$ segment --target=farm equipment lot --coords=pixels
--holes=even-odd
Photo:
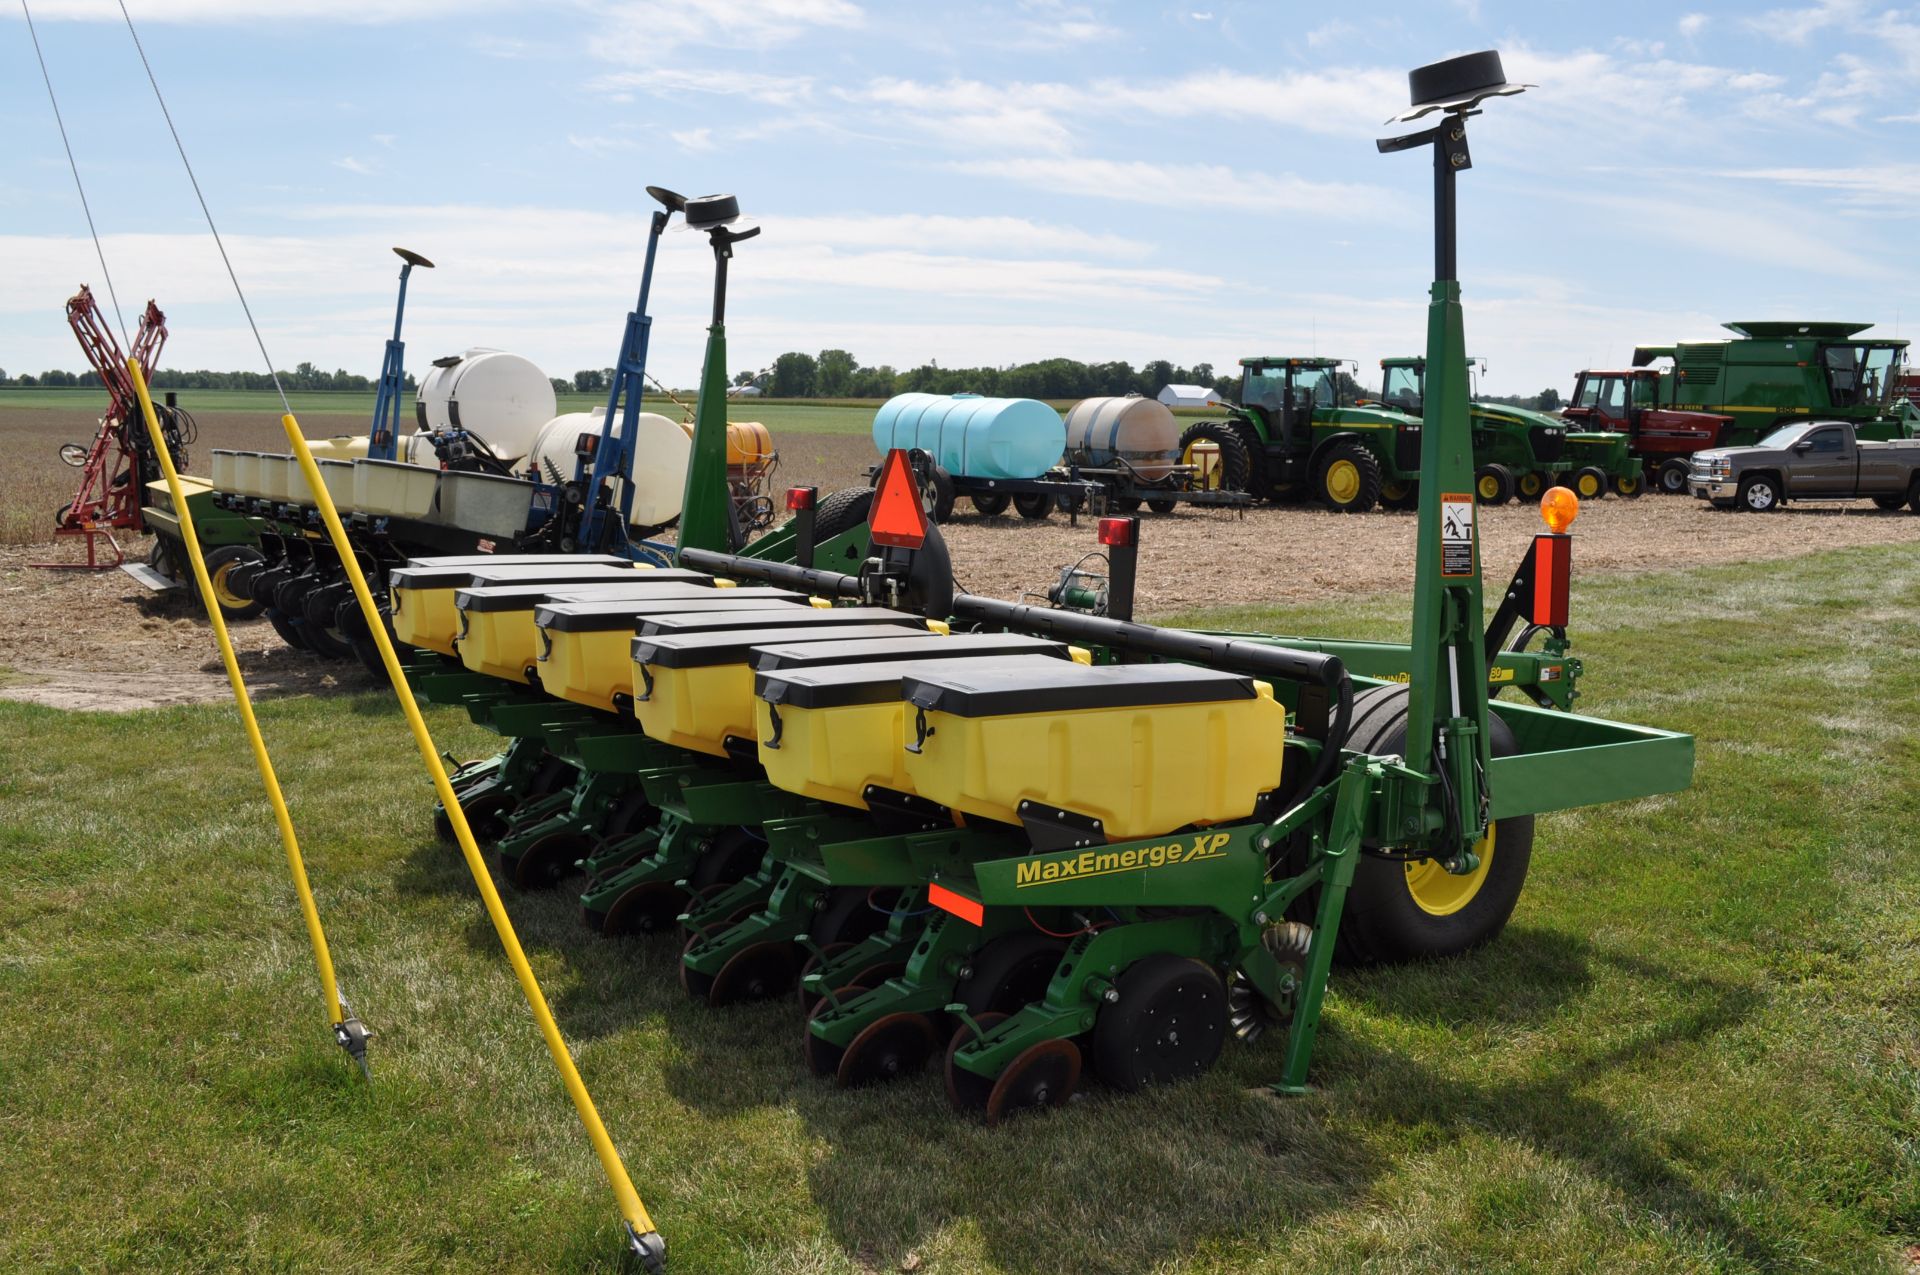
[[[77,411],[17,408],[0,412],[13,475],[0,510],[0,591],[13,621],[0,628],[0,696],[69,707],[111,709],[228,699],[229,692],[196,601],[157,599],[121,573],[36,572],[25,565],[51,556],[49,511],[70,496],[73,471],[54,456],[60,441],[89,434],[93,418]],[[1138,597],[1143,617],[1201,610],[1238,596],[1307,605],[1334,595],[1405,591],[1410,581],[1415,519],[1411,513],[1343,516],[1308,505],[1233,511],[1183,510],[1166,516],[1144,515]],[[1701,564],[1753,562],[1856,545],[1920,543],[1920,516],[1879,511],[1867,502],[1804,504],[1775,517],[1718,513],[1689,498],[1588,501],[1576,533],[1576,578]],[[1092,518],[1075,527],[1060,513],[1041,526],[1008,515],[982,519],[963,502],[945,531],[960,580],[973,593],[1012,599],[1052,583],[1059,569],[1094,548]],[[865,433],[851,428],[869,409],[742,404],[736,418],[772,420],[780,461],[777,485],[816,484],[824,491],[861,482],[876,455]],[[262,695],[376,686],[354,663],[322,661],[287,647],[261,619],[233,626],[249,679]],[[1533,506],[1515,504],[1480,510],[1487,562],[1504,574],[1541,525]],[[201,410],[199,456],[212,447],[272,447],[282,434],[269,413]],[[144,554],[147,538],[127,540],[129,556]]]
[[[674,982],[672,944],[590,936],[566,896],[509,895],[511,910],[615,1136],[674,1234],[676,1262],[698,1272],[887,1272],[1898,1269],[1920,1223],[1915,1160],[1920,864],[1910,850],[1920,799],[1920,681],[1911,660],[1920,566],[1907,546],[1825,552],[1784,562],[1628,575],[1593,570],[1612,534],[1603,503],[1578,525],[1577,649],[1595,668],[1582,709],[1696,733],[1700,760],[1692,790],[1635,804],[1544,816],[1531,884],[1505,937],[1472,958],[1341,975],[1332,986],[1313,1095],[1283,1102],[1258,1093],[1277,1067],[1278,1041],[1232,1051],[1201,1081],[1123,1098],[1097,1090],[1056,1115],[989,1131],[949,1116],[936,1075],[850,1096],[796,1071],[793,1006],[777,1001],[716,1012],[691,1005]],[[386,694],[280,698],[260,711],[306,837],[347,992],[382,1033],[372,1092],[339,1063],[310,1012],[305,945],[248,758],[230,745],[230,709],[207,706],[108,716],[1,703],[0,982],[12,1018],[56,1027],[4,1036],[0,1264],[9,1269],[606,1269],[615,1244],[595,1175],[453,853],[433,838],[423,783],[393,771],[407,732]],[[1316,603],[1214,617],[1284,631],[1402,637],[1402,599],[1331,597],[1302,574],[1291,587]],[[1226,574],[1257,543],[1254,518],[1226,520],[1205,564]],[[493,739],[441,708],[432,727],[461,756],[490,750]],[[1265,530],[1326,524],[1358,537],[1363,521],[1280,511]],[[1807,524],[1906,528],[1919,519],[1846,516]],[[1621,517],[1662,518],[1669,501],[1640,500]],[[969,578],[978,546],[955,537],[955,561]],[[1286,542],[1281,565],[1322,555]],[[1701,515],[1697,527],[1761,522]]]

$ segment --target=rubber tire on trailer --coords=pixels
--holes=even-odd
[[[1210,442],[1216,446],[1219,462],[1219,483],[1212,489],[1245,492],[1252,492],[1252,465],[1248,447],[1240,432],[1228,421],[1200,421],[1190,426],[1179,436],[1178,445],[1181,464],[1192,464],[1188,453],[1195,442]]]
[[[1882,511],[1893,512],[1898,511],[1907,506],[1909,498],[1903,494],[1898,496],[1876,496],[1872,498],[1874,505]]]
[[[1687,461],[1675,458],[1663,461],[1655,472],[1656,488],[1664,494],[1685,494],[1688,488],[1690,467]]]
[[[868,521],[874,493],[871,487],[851,487],[832,492],[820,502],[815,513],[814,532],[815,544],[822,544]]]
[[[1145,502],[1149,511],[1157,515],[1163,516],[1173,513],[1177,507],[1178,503],[1175,499],[1161,498],[1163,499],[1149,499]]]
[[[1479,468],[1475,475],[1475,493],[1476,503],[1483,506],[1494,507],[1505,505],[1512,500],[1515,486],[1512,474],[1505,466],[1495,463],[1490,463]]]
[[[1110,497],[1106,503],[1108,513],[1122,515],[1135,513],[1141,508],[1142,500],[1138,497]]]
[[[250,545],[225,545],[216,547],[204,555],[204,562],[223,617],[230,622],[256,618],[265,608],[262,604],[226,587],[232,573],[239,565],[264,561],[264,555]]]
[[[1781,503],[1778,481],[1768,475],[1755,475],[1742,479],[1738,486],[1736,494],[1736,507],[1745,511],[1756,512],[1773,512],[1779,510]]]
[[[1916,477],[1910,484],[1908,499],[1908,507],[1910,512],[1920,516],[1920,477]]]
[[[928,513],[934,523],[943,524],[951,520],[956,498],[954,484],[951,474],[938,464],[931,466],[930,491],[922,493],[929,505]]]
[[[1365,513],[1377,504],[1382,479],[1377,459],[1363,445],[1350,440],[1343,440],[1333,444],[1322,457],[1315,471],[1314,486],[1317,496],[1328,509],[1342,513]],[[1338,499],[1329,488],[1329,480],[1339,482],[1344,471],[1342,466],[1351,466],[1355,471],[1353,493],[1344,500]]]
[[[1523,471],[1515,477],[1515,497],[1529,503],[1538,501],[1550,484],[1542,471]]]
[[[1603,469],[1589,466],[1577,470],[1566,476],[1564,485],[1571,489],[1582,501],[1598,499],[1605,495],[1610,484],[1608,476]]]
[[[1445,957],[1461,954],[1496,937],[1508,920],[1524,886],[1534,838],[1533,815],[1501,819],[1493,829],[1491,852],[1480,846],[1483,862],[1475,892],[1442,916],[1416,902],[1407,864],[1368,853],[1360,854],[1339,927],[1337,951],[1346,961],[1378,963]],[[1391,685],[1362,692],[1354,701],[1347,749],[1374,756],[1404,755],[1408,687]],[[1492,755],[1510,756],[1519,750],[1512,732],[1498,716],[1489,716]],[[1439,872],[1438,865],[1422,866],[1420,871]]]
[[[1612,476],[1611,489],[1613,494],[1624,499],[1636,499],[1645,492],[1646,484],[1644,476],[1639,470],[1631,474]]]
[[[1054,509],[1054,499],[1051,493],[1039,492],[1015,495],[1012,502],[1015,509],[1021,518],[1030,521],[1045,521]]]
[[[1032,930],[1004,934],[983,944],[966,962],[967,974],[956,982],[952,1000],[964,1004],[968,1013],[976,1017],[989,1011],[1010,1014],[1044,997],[1049,982],[1067,948],[1066,941]]]
[[[1100,1006],[1093,1030],[1091,1058],[1097,1075],[1122,1092],[1134,1092],[1149,1086],[1190,1079],[1206,1072],[1217,1060],[1229,1032],[1226,991],[1218,974],[1204,963],[1169,951],[1144,956],[1121,972],[1114,984],[1118,999]]]
[[[976,511],[983,517],[994,517],[1003,514],[1013,502],[1009,493],[983,493],[970,495],[969,499]]]

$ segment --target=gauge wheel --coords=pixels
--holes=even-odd
[[[230,622],[255,618],[264,610],[264,605],[233,586],[233,574],[242,564],[264,562],[264,555],[250,545],[218,545],[203,556],[215,599],[224,618]],[[164,549],[156,539],[156,547]]]

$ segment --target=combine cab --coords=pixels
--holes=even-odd
[[[1502,403],[1483,401],[1476,396],[1471,403],[1476,495],[1481,504],[1501,505],[1514,497],[1536,501],[1549,486],[1568,486],[1585,499],[1600,498],[1610,490],[1624,497],[1637,497],[1644,487],[1639,467],[1630,456],[1624,439],[1609,431],[1575,431],[1553,416]],[[1411,356],[1383,359],[1383,405],[1412,416],[1423,415],[1425,357]],[[1469,359],[1469,375],[1476,381],[1486,367],[1483,359]]]
[[[1240,401],[1226,421],[1201,421],[1188,428],[1179,439],[1183,462],[1194,463],[1197,446],[1217,448],[1219,485],[1273,500],[1312,496],[1335,512],[1364,512],[1381,503],[1389,508],[1412,508],[1416,502],[1421,430],[1418,417],[1358,403],[1348,361],[1329,358],[1260,357],[1243,359]]]

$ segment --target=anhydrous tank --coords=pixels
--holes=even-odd
[[[878,408],[871,435],[882,455],[894,448],[921,448],[952,474],[966,477],[1025,479],[1037,477],[1060,461],[1065,445],[1065,429],[1059,414],[1045,404],[1031,399],[989,398],[965,394],[948,396],[910,393],[895,396]]]
[[[416,401],[416,418],[421,430],[461,428],[481,438],[502,460],[513,461],[531,454],[541,429],[555,416],[556,398],[550,381],[539,367],[519,355],[475,346],[451,361],[440,359],[420,383]]]
[[[660,525],[678,516],[681,510],[686,474],[691,452],[691,439],[680,425],[657,413],[641,412],[637,420],[634,471],[635,492],[630,520],[637,526]],[[564,482],[572,478],[578,437],[582,432],[598,435],[604,420],[604,410],[566,414],[552,418],[540,432],[530,457],[544,477],[551,475],[549,460]],[[614,436],[619,438],[623,425],[616,419]]]
[[[1066,455],[1074,464],[1097,468],[1118,468],[1123,462],[1148,481],[1164,478],[1178,459],[1180,428],[1170,409],[1156,399],[1133,396],[1089,398],[1076,404],[1065,417]]]

